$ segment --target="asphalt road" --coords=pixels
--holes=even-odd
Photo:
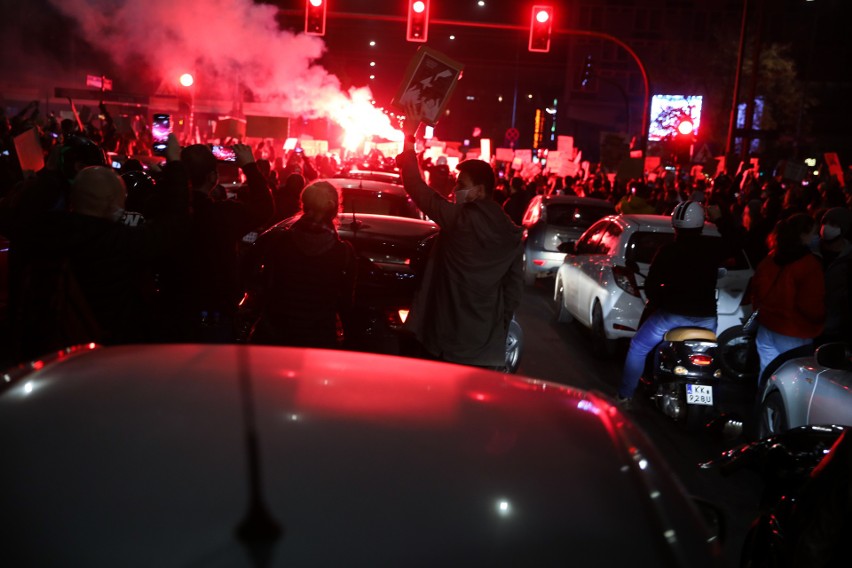
[[[761,483],[758,477],[746,470],[725,478],[714,471],[700,470],[696,464],[717,457],[721,452],[745,442],[736,428],[721,428],[725,421],[720,421],[719,427],[698,433],[687,432],[661,413],[646,400],[637,397],[635,407],[630,413],[634,420],[653,441],[690,494],[711,503],[721,511],[725,527],[723,533],[723,550],[729,566],[738,566],[739,555],[746,532],[757,511]],[[620,378],[627,346],[626,341],[611,358],[599,359],[592,356],[588,334],[577,324],[560,324],[555,321],[552,303],[553,279],[538,280],[534,287],[527,287],[522,304],[516,316],[524,331],[524,349],[518,374],[594,391],[613,397]],[[747,411],[749,394],[732,380],[724,379],[719,391],[722,409],[728,416],[739,418]]]

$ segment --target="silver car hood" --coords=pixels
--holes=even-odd
[[[449,364],[361,353],[237,345],[161,345],[83,349],[54,361],[34,363],[0,395],[0,447],[4,448],[0,482],[4,559],[39,566],[202,566],[620,565],[718,565],[693,507],[641,432],[603,398],[568,387]],[[260,500],[283,530],[279,539],[246,547],[233,535],[249,508],[247,433],[257,432]],[[268,563],[258,563],[257,555],[267,554]]]

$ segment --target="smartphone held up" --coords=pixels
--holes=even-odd
[[[217,160],[221,161],[232,162],[236,162],[236,154],[233,147],[229,146],[213,145],[209,145],[212,151]]]
[[[152,148],[155,155],[165,155],[168,137],[172,131],[170,114],[153,114],[152,130],[153,144]]]

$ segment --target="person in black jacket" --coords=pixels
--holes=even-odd
[[[666,332],[677,327],[702,327],[715,332],[717,327],[716,282],[724,251],[722,247],[717,248],[701,238],[705,220],[702,203],[689,201],[680,203],[672,213],[672,223],[675,230],[675,241],[660,248],[651,263],[645,283],[645,290],[648,301],[650,314],[641,325],[632,339],[626,358],[621,382],[617,394],[617,400],[628,407],[643,371],[648,354],[663,338]]]
[[[257,245],[264,247],[260,255],[263,271],[260,295],[262,304],[260,317],[254,326],[250,338],[250,343],[327,348],[339,347],[338,330],[346,319],[346,313],[352,303],[356,271],[355,254],[351,244],[340,239],[335,226],[339,203],[338,191],[331,183],[320,181],[305,187],[301,196],[303,214],[289,229],[271,234],[268,240]]]
[[[519,177],[513,177],[510,182],[509,189],[509,195],[502,204],[503,209],[510,218],[516,225],[521,226],[524,215],[529,204],[533,196],[526,191],[523,179]]]
[[[167,164],[163,169],[161,215],[135,228],[121,223],[127,191],[122,180],[110,167],[92,166],[82,169],[74,178],[69,195],[70,210],[47,212],[34,218],[31,224],[17,233],[21,264],[21,298],[16,307],[14,332],[21,359],[25,360],[75,344],[94,342],[108,344],[122,344],[153,341],[156,322],[153,316],[153,262],[167,250],[180,228],[188,219],[188,186],[185,172],[179,161],[180,149],[175,137],[171,134],[167,147]]]
[[[223,198],[216,190],[218,183],[217,161],[208,145],[197,144],[183,148],[180,160],[185,164],[191,188],[191,218],[182,237],[176,242],[168,264],[162,268],[162,286],[163,308],[166,319],[164,341],[227,343],[235,340],[234,319],[241,293],[239,246],[243,236],[268,222],[274,214],[274,202],[266,181],[256,165],[250,145],[235,144],[236,163],[245,173],[249,190],[240,193],[240,198]]]

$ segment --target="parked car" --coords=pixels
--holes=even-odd
[[[440,566],[722,566],[720,550],[700,512],[646,436],[603,395],[551,383],[452,364],[372,354],[264,346],[165,344],[106,347],[84,346],[6,373],[0,392],[0,438],[4,467],[0,468],[0,525],[5,566]]]
[[[568,252],[556,274],[553,297],[557,319],[561,322],[574,320],[591,331],[595,350],[600,353],[612,353],[617,339],[632,337],[635,333],[646,301],[643,285],[651,261],[659,248],[675,238],[670,216],[648,215],[614,215],[603,218],[590,227],[575,243],[567,245]],[[741,324],[743,316],[742,300],[753,270],[742,250],[736,250],[726,261],[720,272],[717,288],[718,334]],[[703,232],[703,239],[722,239],[714,225],[706,223]]]
[[[842,342],[823,344],[811,355],[791,359],[782,363],[774,370],[767,368],[768,377],[760,394],[760,405],[757,418],[758,438],[762,438],[805,425],[831,425],[852,426],[852,355],[852,346]]]
[[[550,196],[536,195],[530,202],[523,217],[522,224],[524,231],[524,280],[527,285],[533,285],[538,278],[553,277],[565,258],[565,253],[558,250],[559,246],[566,241],[575,241],[596,221],[615,212],[614,206],[606,200],[573,196]]]

